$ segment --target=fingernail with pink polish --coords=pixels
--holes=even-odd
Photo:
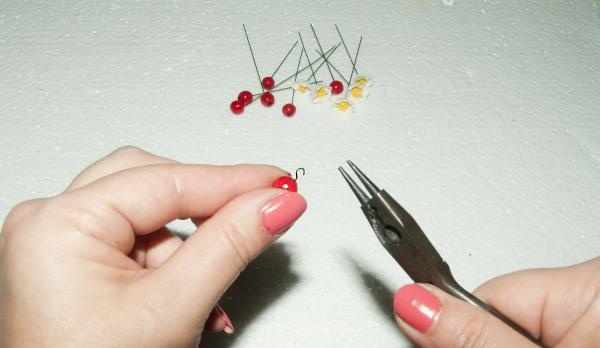
[[[218,310],[221,316],[225,323],[225,327],[223,331],[228,334],[232,334],[234,331],[234,327],[231,321],[225,311],[218,305],[215,308]]]
[[[409,325],[422,333],[426,332],[433,323],[441,307],[441,303],[437,297],[423,287],[416,284],[409,284],[398,289],[394,297],[393,306],[396,315]]]
[[[293,192],[286,192],[270,200],[261,210],[261,220],[263,225],[269,234],[275,235],[283,231],[297,220],[304,212],[307,206],[306,200],[300,194]]]

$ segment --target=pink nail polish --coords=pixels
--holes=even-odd
[[[306,200],[300,194],[293,192],[286,192],[274,198],[263,207],[261,211],[261,220],[263,225],[269,234],[274,235],[283,231],[298,219],[304,212],[307,206]]]
[[[426,332],[433,323],[441,307],[441,303],[437,297],[423,287],[416,284],[409,284],[398,289],[394,297],[393,306],[396,315],[409,325],[422,333]]]
[[[228,334],[232,334],[234,331],[234,327],[230,319],[224,310],[218,305],[215,308],[218,310],[221,316],[225,323],[225,327],[223,331]]]

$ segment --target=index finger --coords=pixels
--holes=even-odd
[[[144,150],[133,146],[125,146],[115,150],[104,157],[91,164],[75,177],[65,191],[71,191],[86,185],[104,176],[123,170],[136,167],[154,164],[174,164],[178,162],[167,158],[155,155]]]
[[[78,229],[127,253],[131,250],[136,235],[143,235],[157,230],[174,219],[210,216],[222,206],[235,197],[246,192],[270,186],[274,179],[287,173],[277,167],[265,165],[245,165],[225,166],[170,164],[161,164],[133,168],[115,173],[102,178],[84,187],[65,193],[57,198],[60,209],[70,215],[66,219]]]

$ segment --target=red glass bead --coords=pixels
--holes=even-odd
[[[241,114],[244,110],[244,105],[241,101],[237,100],[233,100],[230,105],[230,109],[232,112],[233,113],[237,115]]]
[[[335,95],[342,93],[344,89],[344,86],[342,82],[338,80],[335,80],[330,83],[331,91],[331,93]]]
[[[296,111],[296,109],[295,105],[291,103],[287,103],[282,107],[282,111],[285,116],[290,117],[294,115]]]
[[[262,79],[262,86],[267,90],[269,90],[273,88],[275,84],[275,82],[274,80],[271,76],[267,76]]]
[[[298,188],[296,180],[289,176],[282,176],[278,178],[273,182],[272,187],[276,188],[280,188],[293,192],[297,192]]]
[[[261,95],[261,102],[264,106],[269,107],[273,105],[275,101],[275,99],[272,93],[268,92],[266,92]]]
[[[247,105],[251,102],[253,98],[253,94],[249,91],[245,90],[241,92],[240,92],[237,99],[245,105]]]

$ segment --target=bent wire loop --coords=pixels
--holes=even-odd
[[[527,338],[538,345],[543,346],[541,342],[517,324],[497,310],[479,299],[459,285],[452,275],[449,267],[426,236],[412,216],[384,190],[379,189],[352,161],[346,161],[368,192],[367,194],[360,187],[343,168],[339,167],[340,172],[360,202],[362,211],[371,225],[377,237],[383,246],[411,278],[414,282],[423,283],[430,283],[450,294],[490,313]]]

